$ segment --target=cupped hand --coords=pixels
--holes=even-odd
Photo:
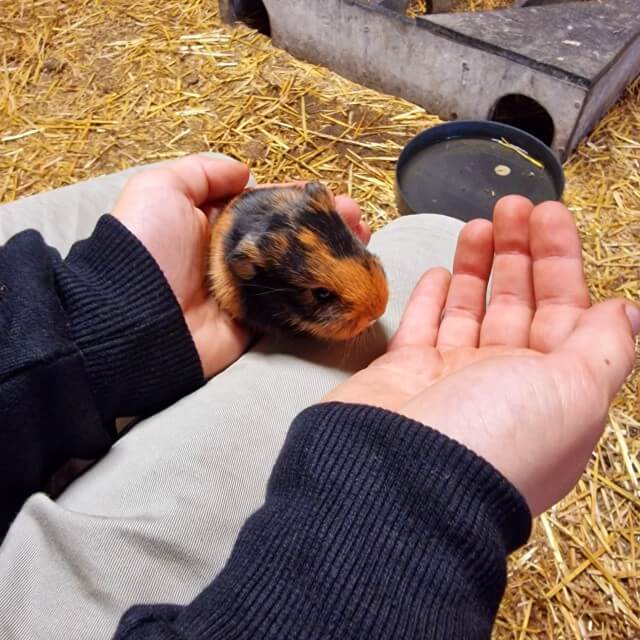
[[[249,170],[244,164],[231,160],[218,160],[203,156],[194,155],[142,172],[131,179],[125,187],[111,213],[138,238],[157,262],[180,305],[200,358],[205,376],[210,377],[225,368],[239,357],[247,347],[250,337],[247,330],[220,311],[207,289],[206,267],[210,233],[209,219],[234,197],[243,191],[249,178]],[[370,233],[357,204],[347,196],[337,196],[336,208],[347,224],[363,242],[368,243]]]
[[[527,199],[511,195],[497,203],[493,223],[478,219],[466,224],[459,237],[451,276],[444,268],[427,271],[415,289],[387,353],[333,391],[324,400],[370,404],[400,413],[435,429],[460,442],[488,461],[518,488],[527,501],[535,516],[565,496],[574,487],[603,431],[610,404],[635,363],[634,337],[640,330],[640,309],[625,300],[612,300],[592,306],[585,282],[579,237],[571,213],[560,203],[544,203],[534,208]],[[489,305],[485,305],[489,276],[494,269]]]

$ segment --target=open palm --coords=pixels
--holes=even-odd
[[[373,404],[427,424],[462,443],[489,461],[520,490],[536,515],[565,495],[577,481],[603,428],[609,404],[633,366],[635,355],[632,331],[640,329],[640,311],[619,299],[592,307],[584,279],[579,238],[571,214],[560,203],[546,203],[535,208],[528,200],[513,195],[498,202],[493,221],[473,220],[460,233],[452,276],[444,268],[428,271],[414,290],[399,328],[385,354],[330,394],[327,400]],[[490,273],[493,277],[489,305],[485,304]]]

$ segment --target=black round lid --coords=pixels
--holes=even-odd
[[[561,197],[564,187],[564,177],[560,162],[552,150],[534,136],[514,127],[490,121],[459,121],[436,126],[423,132],[411,140],[403,150],[396,166],[396,189],[397,203],[400,213],[438,213],[466,220],[479,217],[491,219],[494,205],[504,195],[519,194],[527,197],[535,204],[548,200],[556,200]]]

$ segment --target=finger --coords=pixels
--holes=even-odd
[[[362,213],[360,207],[353,199],[346,195],[333,196],[336,209],[339,214],[355,235],[366,245],[369,243],[371,236],[371,231],[366,221],[362,220]],[[255,187],[257,189],[262,189],[278,187],[294,187],[303,188],[307,183],[307,181],[292,181],[285,183],[272,183],[262,184]]]
[[[532,268],[536,309],[531,329],[530,340],[531,348],[543,352],[549,352],[562,342],[572,331],[577,320],[590,305],[590,298],[584,275],[579,235],[572,215],[565,206],[558,202],[547,202],[535,207],[530,218],[530,247],[533,264]]]
[[[346,195],[340,195],[335,198],[335,204],[337,212],[352,231],[365,245],[369,242],[371,236],[371,232],[367,223],[362,218],[362,212],[360,207],[353,199]]]
[[[466,224],[459,236],[454,259],[453,273],[437,340],[437,347],[443,350],[460,347],[477,347],[485,308],[487,284],[491,270],[493,257],[493,226],[488,220],[476,219]]]
[[[347,225],[358,235],[361,231],[360,227],[362,219],[362,212],[358,204],[350,197],[346,195],[340,195],[336,196],[330,191],[336,209]],[[280,187],[295,187],[302,188],[308,183],[305,181],[295,181],[281,184],[272,183],[259,185],[255,189],[275,188]],[[368,224],[363,226],[368,230]]]
[[[370,228],[366,221],[362,220],[353,230],[355,234],[365,246],[368,245],[371,239],[372,233]]]
[[[494,237],[494,258],[490,302],[482,324],[480,342],[481,346],[498,345],[521,347],[527,347],[534,311],[534,299],[531,257],[529,251],[529,219],[534,205],[526,198],[519,196],[507,196],[496,203],[493,217]]]
[[[416,346],[433,347],[436,343],[442,311],[445,303],[452,275],[445,268],[434,268],[426,272],[419,281],[412,293],[402,318],[398,329],[390,342],[388,351],[407,346]]]
[[[353,233],[366,245],[370,241],[371,233],[369,226],[362,218],[362,212],[360,207],[357,202],[347,195],[332,196],[336,210]],[[308,183],[303,181],[297,181],[288,183],[259,185],[257,188],[287,187],[303,187]]]
[[[220,160],[198,155],[192,155],[180,159],[170,164],[166,167],[176,187],[188,196],[193,202],[197,206],[208,201],[220,201],[231,198],[243,191],[249,179],[249,169],[243,164],[231,159]]]
[[[604,412],[634,367],[636,358],[634,338],[640,330],[640,309],[627,300],[615,299],[598,304],[583,312],[577,320],[574,328],[569,335],[552,353],[552,365],[556,364],[558,369],[562,370],[563,359],[571,358],[573,362],[582,364],[589,375],[581,377],[593,382],[592,393],[597,395],[600,391],[605,392]],[[585,403],[589,404],[589,398],[584,398]]]

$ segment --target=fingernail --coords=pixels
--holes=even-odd
[[[633,304],[625,304],[625,311],[631,323],[632,329],[634,336],[637,336],[640,332],[640,308]]]

